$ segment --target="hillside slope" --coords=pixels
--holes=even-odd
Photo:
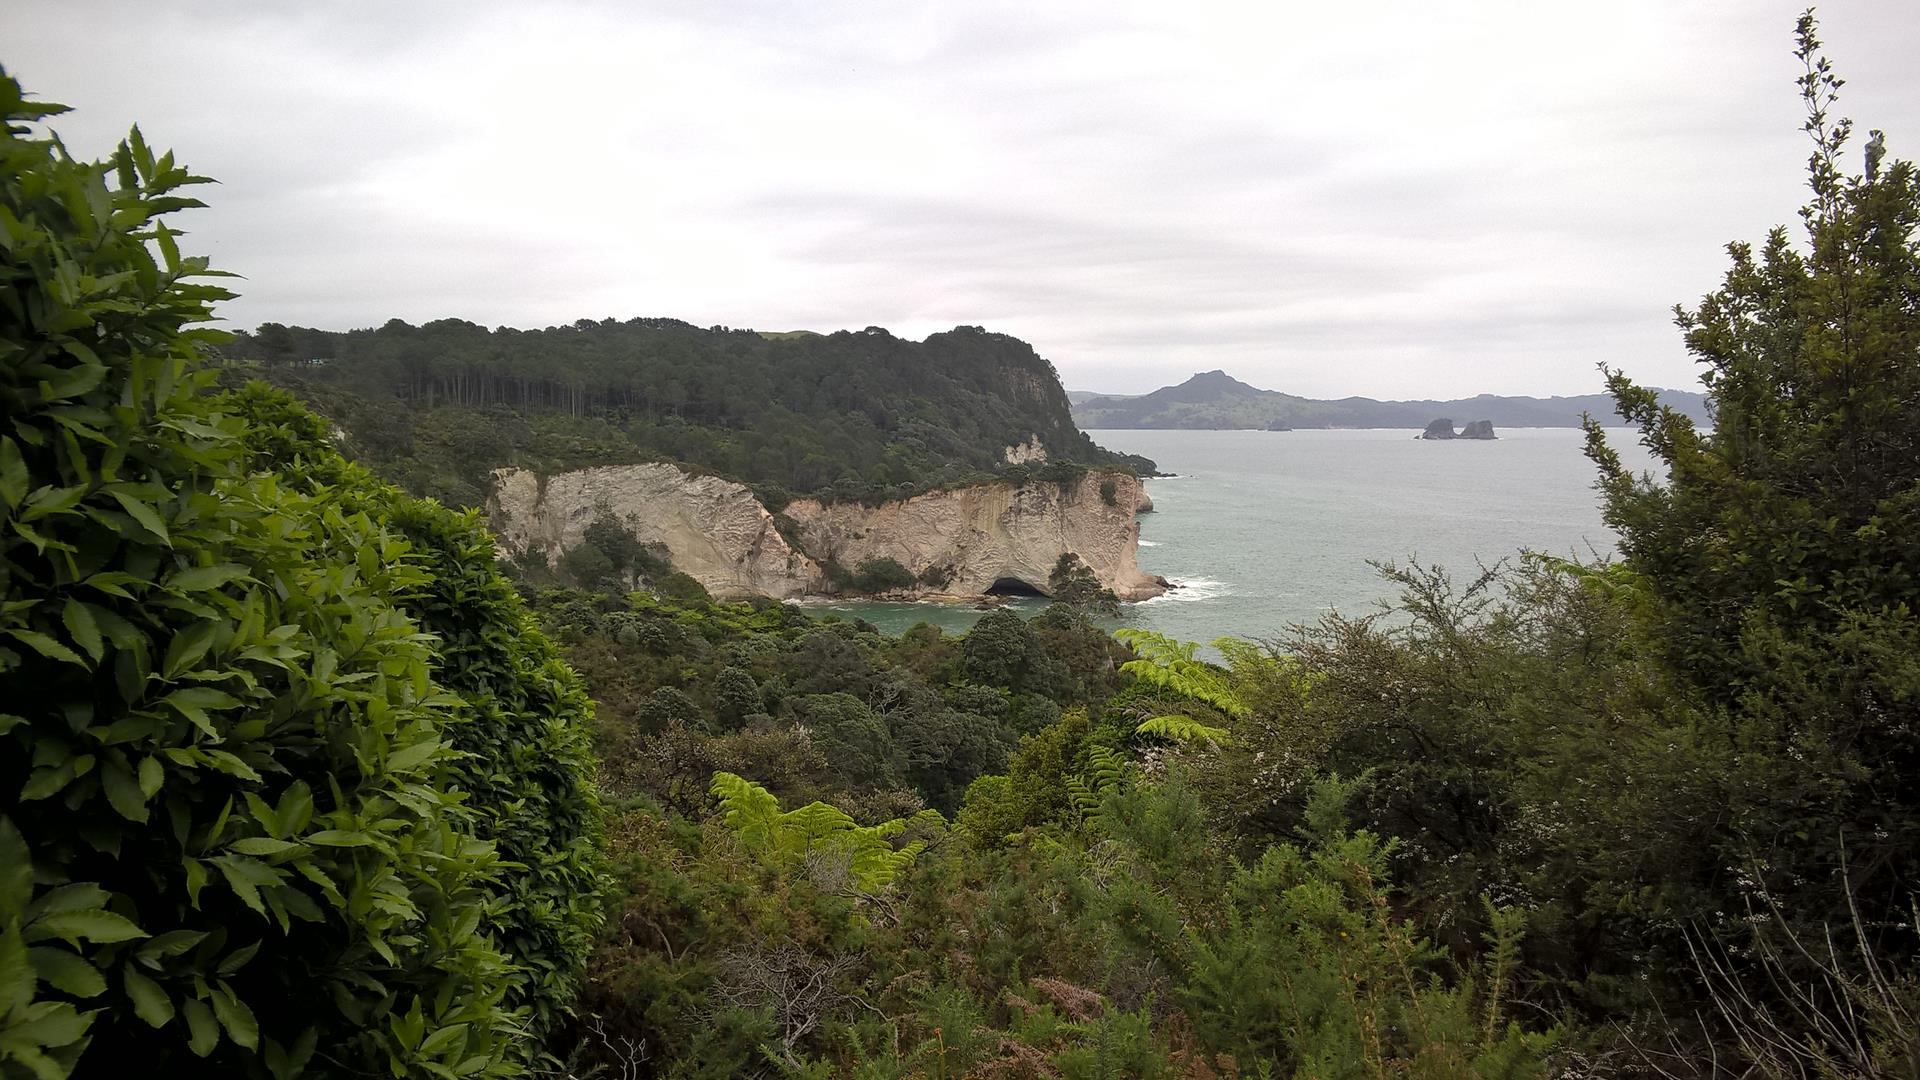
[[[588,321],[542,330],[488,329],[459,319],[415,326],[394,319],[378,329],[332,332],[267,324],[226,348],[237,375],[260,375],[306,396],[339,424],[355,456],[410,490],[456,505],[483,505],[493,469],[514,466],[542,472],[664,459],[747,483],[775,510],[796,495],[874,502],[1012,473],[1077,465],[1151,471],[1151,462],[1102,450],[1076,428],[1053,366],[1020,340],[968,326],[909,342],[878,328],[824,335],[697,327],[671,319]]]
[[[1257,388],[1217,370],[1197,374],[1180,384],[1135,397],[1094,396],[1075,401],[1072,412],[1081,429],[1124,428],[1222,429],[1423,427],[1442,416],[1462,422],[1489,420],[1497,427],[1577,427],[1582,413],[1592,413],[1608,425],[1623,424],[1607,394],[1547,397],[1481,395],[1467,399],[1383,401],[1360,396],[1324,401]],[[1704,395],[1695,392],[1661,390],[1661,399],[1702,423],[1708,420]]]

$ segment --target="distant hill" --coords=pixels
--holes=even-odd
[[[1183,383],[1138,396],[1070,395],[1074,419],[1082,429],[1125,428],[1224,429],[1339,428],[1424,428],[1433,420],[1446,417],[1459,423],[1486,420],[1499,427],[1577,427],[1583,413],[1590,413],[1612,427],[1626,423],[1613,409],[1612,397],[1604,394],[1546,397],[1482,395],[1454,400],[1383,401],[1360,396],[1324,401],[1260,389],[1216,370],[1194,375]],[[1705,394],[1661,389],[1660,398],[1700,422],[1708,422]]]
[[[510,465],[546,472],[590,466],[666,460],[747,483],[776,508],[796,494],[872,502],[999,476],[1068,475],[1076,465],[1152,470],[1150,460],[1104,451],[1075,427],[1055,369],[1026,342],[966,325],[913,342],[874,326],[858,332],[760,332],[656,319],[582,321],[542,330],[490,329],[456,318],[337,333],[268,323],[223,348],[231,380],[260,376],[299,392],[344,430],[351,453],[405,488],[459,507],[483,502],[492,469]],[[1007,465],[1007,450],[1037,438],[1049,455],[1046,464]]]
[[[1115,400],[1126,400],[1139,395],[1109,395],[1096,392],[1083,390],[1075,391],[1069,390],[1067,394],[1068,399],[1072,404],[1076,405],[1089,400],[1100,398],[1109,398]]]

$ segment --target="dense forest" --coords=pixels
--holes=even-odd
[[[182,255],[171,224],[195,178],[135,134],[105,163],[73,160],[39,127],[54,112],[0,75],[0,285],[0,1052],[0,1077],[108,1076],[136,1059],[155,1075],[511,1077],[1920,1077],[1920,176],[1873,135],[1855,174],[1810,15],[1798,34],[1812,153],[1804,237],[1734,245],[1725,281],[1679,318],[1713,399],[1711,432],[1614,372],[1613,399],[1667,468],[1664,481],[1627,474],[1598,424],[1587,437],[1622,558],[1590,565],[1531,555],[1462,580],[1421,564],[1383,568],[1394,610],[1215,644],[1220,660],[1151,633],[1098,629],[1108,598],[1063,567],[1057,602],[1031,621],[996,612],[959,637],[925,625],[895,637],[770,602],[727,606],[681,591],[572,591],[509,580],[476,518],[404,492],[341,453],[328,417],[217,362],[207,261]]]
[[[221,346],[230,384],[257,376],[294,390],[338,424],[358,460],[409,490],[459,507],[484,504],[490,470],[512,464],[542,471],[667,459],[746,483],[776,512],[793,494],[872,502],[997,476],[1025,476],[1024,463],[1010,469],[1004,451],[1039,440],[1054,467],[1113,466],[1151,473],[1152,461],[1104,451],[1074,425],[1054,368],[1025,342],[965,326],[913,343],[874,326],[860,332],[759,334],[751,330],[697,327],[670,319],[592,320],[541,330],[495,329],[449,318],[414,327],[396,319],[377,329],[335,333],[268,323]]]

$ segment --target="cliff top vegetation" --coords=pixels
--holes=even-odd
[[[415,326],[395,319],[376,329],[330,332],[269,323],[223,347],[237,377],[260,375],[303,396],[340,426],[355,457],[404,487],[456,506],[483,503],[491,470],[508,464],[546,470],[665,459],[750,484],[773,510],[797,495],[872,502],[999,476],[1028,477],[1036,466],[1008,462],[1007,450],[1039,439],[1055,472],[1095,466],[1151,472],[1152,461],[1105,451],[1076,428],[1053,366],[1020,340],[965,325],[914,343],[877,327],[829,334],[768,334],[661,319],[603,320],[525,331],[446,319]]]

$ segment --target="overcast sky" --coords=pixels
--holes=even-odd
[[[1071,388],[1136,393],[1216,367],[1264,387],[1321,397],[1593,392],[1605,361],[1652,385],[1696,385],[1669,310],[1713,288],[1726,264],[1722,245],[1797,220],[1806,154],[1790,39],[1800,0],[1326,4],[842,2],[512,3],[159,3],[9,0],[0,9],[0,60],[32,93],[76,107],[55,125],[78,154],[102,155],[131,122],[199,172],[218,178],[185,246],[246,277],[224,314],[238,328],[270,320],[339,329],[453,316],[495,327],[648,316],[771,330],[886,327],[906,337],[974,323],[1031,341]],[[1828,53],[1847,80],[1840,111],[1887,132],[1893,155],[1920,155],[1920,6],[1913,0],[1838,0],[1820,10]]]

